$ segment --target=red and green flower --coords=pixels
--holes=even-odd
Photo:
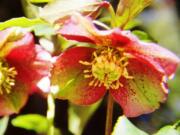
[[[152,112],[159,107],[160,104],[166,100],[168,92],[167,82],[167,78],[171,78],[175,71],[179,62],[179,58],[171,52],[154,43],[148,43],[140,41],[138,38],[129,31],[125,31],[118,28],[107,30],[98,30],[93,24],[91,20],[78,15],[66,21],[63,27],[57,32],[70,40],[75,40],[81,42],[86,42],[91,43],[89,47],[79,46],[69,48],[62,53],[57,59],[52,70],[52,75],[51,79],[52,83],[52,90],[57,98],[63,99],[67,99],[76,104],[81,105],[87,105],[92,104],[104,96],[107,90],[111,94],[116,102],[119,103],[123,110],[125,115],[129,117],[133,117]]]
[[[24,106],[28,98],[28,95],[32,93],[36,92],[40,89],[37,87],[37,83],[44,78],[49,76],[49,73],[51,65],[50,60],[51,56],[38,45],[35,45],[33,36],[31,33],[23,31],[23,30],[24,29],[12,27],[14,28],[9,28],[0,32],[0,107],[4,109],[0,109],[0,116],[5,115],[9,115],[13,113],[18,113],[20,109]]]

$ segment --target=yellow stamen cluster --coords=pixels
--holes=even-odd
[[[126,78],[127,79],[132,79],[133,77],[128,75],[127,68],[126,68],[128,64],[128,57],[124,55],[123,51],[107,47],[102,47],[104,48],[99,49],[93,53],[93,58],[91,62],[84,61],[80,61],[80,63],[84,65],[89,66],[89,69],[84,70],[84,77],[87,78],[92,78],[92,80],[89,84],[89,86],[94,86],[94,87],[98,86],[99,87],[103,85],[107,88],[105,89],[118,89],[118,88],[123,86],[123,85],[120,81],[120,79],[122,76]]]
[[[15,84],[15,78],[17,74],[17,72],[15,68],[13,67],[10,68],[7,64],[6,62],[0,62],[0,95],[4,94],[5,91],[8,95],[11,91],[11,89]]]

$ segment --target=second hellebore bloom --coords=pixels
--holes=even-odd
[[[141,41],[135,36],[128,31],[123,31],[117,28],[110,30],[99,30],[93,25],[92,21],[79,15],[77,15],[68,20],[58,32],[60,34],[68,39],[91,43],[93,45],[89,47],[76,46],[68,49],[58,57],[56,62],[52,71],[52,89],[57,90],[56,97],[62,99],[67,99],[76,104],[83,105],[88,105],[93,103],[102,98],[108,89],[116,102],[120,104],[126,116],[133,117],[143,114],[150,113],[159,107],[159,103],[165,101],[168,93],[167,82],[167,78],[170,78],[174,73],[180,60],[175,55],[166,49],[159,46],[159,45],[152,43],[146,43]]]
[[[0,31],[0,109],[0,116],[5,115],[9,115],[13,113],[18,113],[21,108],[23,107],[27,100],[30,93],[37,92],[38,88],[36,84],[44,77],[48,76],[51,64],[49,60],[50,56],[50,55],[39,46],[34,44],[34,39],[32,34],[28,32],[24,32],[21,28],[17,28],[13,27],[2,31]]]

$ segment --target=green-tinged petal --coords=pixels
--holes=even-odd
[[[90,61],[92,53],[93,53],[95,49],[87,47],[75,47],[67,50],[58,57],[56,61],[52,70],[52,75],[51,79],[52,83],[52,92],[56,93],[55,97],[62,99],[68,99],[72,102],[76,104],[85,105],[91,104],[95,102],[101,98],[105,93],[105,88],[103,87],[89,87],[89,82],[93,79],[89,78],[89,79],[84,78],[84,75],[83,70],[87,69],[88,66],[87,66],[80,64],[80,60],[83,61]]]
[[[155,62],[162,67],[162,68],[165,72],[168,77],[171,78],[174,74],[177,68],[179,63],[180,63],[180,60],[175,54],[168,50],[164,48],[159,45],[152,43],[148,43],[137,41],[132,41],[131,43],[126,45],[125,47],[125,51],[133,54],[137,54],[140,55],[146,59],[148,59]]]
[[[127,70],[129,74],[129,75],[133,76],[133,79],[129,79],[121,78],[121,80],[120,80],[123,85],[123,87],[121,87],[117,90],[110,90],[110,91],[114,98],[121,106],[123,110],[125,115],[129,117],[134,117],[138,116],[142,114],[146,114],[152,112],[156,109],[159,108],[160,102],[164,102],[167,96],[168,92],[168,91],[165,80],[164,73],[158,70],[157,69],[154,65],[144,59],[140,58],[132,58],[130,59],[129,60],[129,65],[127,66]]]
[[[0,116],[13,114],[14,113],[18,113],[20,110],[25,104],[28,98],[28,93],[27,89],[28,90],[27,86],[23,85],[22,82],[20,82],[16,81],[16,84],[12,89],[11,93],[8,94],[4,93],[1,95],[0,96]]]
[[[98,0],[87,0],[89,1],[81,0],[54,0],[54,1],[48,4],[48,5],[41,9],[40,16],[44,19],[52,23],[53,23],[58,20],[59,22],[63,22],[64,19],[73,14],[73,12],[79,12],[83,14],[88,16],[95,17],[98,15],[98,12],[101,7],[107,7],[109,5],[108,2],[102,1],[102,2]]]

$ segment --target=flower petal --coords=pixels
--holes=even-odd
[[[51,58],[50,54],[44,50],[39,46],[34,44],[34,39],[32,34],[31,33],[27,33],[22,39],[12,43],[14,47],[13,48],[6,57],[7,62],[11,65],[9,66],[15,67],[15,68],[17,71],[18,72],[17,79],[24,83],[26,83],[33,92],[36,88],[36,85],[38,81],[44,77],[49,75],[51,66],[51,61],[50,63]]]
[[[132,41],[131,43],[125,46],[125,51],[131,53],[141,55],[143,57],[152,61],[154,61],[162,67],[168,77],[171,78],[175,72],[179,63],[180,63],[180,59],[174,54],[168,50],[156,44],[152,43],[148,43],[137,41]]]
[[[50,2],[50,3],[45,6],[45,7],[41,9],[40,14],[41,18],[42,18],[49,22],[53,23],[57,21],[60,23],[61,23],[69,16],[73,14],[73,12],[78,12],[83,14],[84,15],[89,16],[93,18],[96,18],[98,14],[100,9],[104,7],[106,7],[105,8],[109,6],[109,3],[105,1],[93,0],[83,1],[85,0],[60,0],[62,1],[57,0],[57,1]]]
[[[27,86],[23,85],[23,83],[21,82],[17,82],[16,80],[16,84],[13,88],[10,94],[6,94],[0,95],[0,116],[9,115],[14,113],[18,113],[23,106],[24,106],[27,101],[28,97],[28,93],[27,89],[28,90]]]
[[[105,93],[105,88],[103,87],[91,87],[90,88],[89,83],[92,79],[88,79],[84,78],[84,75],[83,70],[87,69],[87,66],[85,66],[79,63],[80,60],[85,61],[89,61],[91,58],[91,56],[95,49],[87,47],[73,47],[75,48],[70,48],[60,55],[57,59],[52,70],[52,76],[51,80],[52,84],[52,90],[55,94],[56,92],[56,97],[62,99],[67,99],[76,104],[82,105],[86,105],[91,104],[95,102],[101,98]]]
[[[159,107],[159,102],[164,102],[167,96],[168,92],[167,85],[165,81],[165,78],[164,73],[159,71],[155,66],[144,59],[140,58],[132,58],[130,59],[129,60],[129,64],[127,68],[129,74],[134,77],[133,79],[129,79],[121,78],[121,80],[120,80],[123,85],[123,87],[121,87],[117,90],[110,90],[110,91],[114,98],[121,106],[123,110],[125,115],[129,117],[135,117],[144,114],[152,112]]]
[[[120,31],[120,29],[104,30],[98,30],[93,23],[93,22],[90,18],[84,17],[81,15],[77,13],[73,15],[75,16],[70,16],[72,17],[63,24],[63,26],[56,32],[62,35],[68,39],[83,42],[89,42],[93,43],[97,45],[104,46],[113,46],[127,44],[130,40],[128,36],[129,32],[127,31]]]

